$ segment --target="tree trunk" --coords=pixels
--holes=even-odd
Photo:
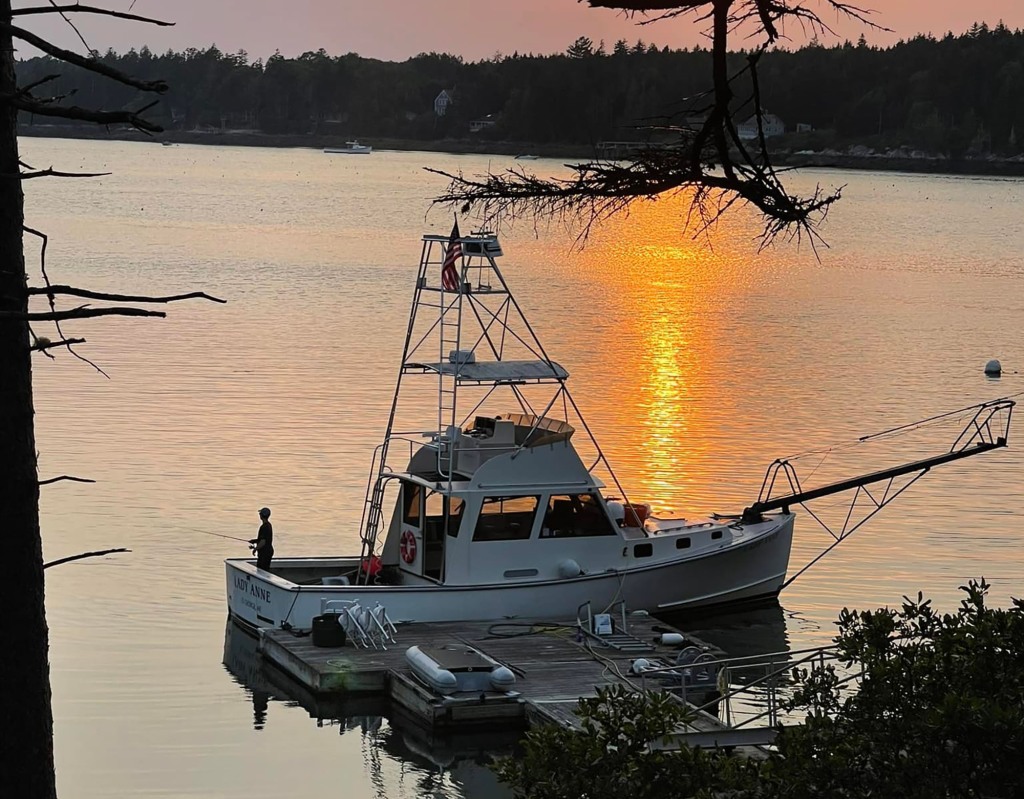
[[[51,799],[56,796],[53,750],[53,730],[48,655],[48,632],[45,617],[43,572],[38,507],[39,492],[34,438],[29,329],[26,320],[0,317],[0,552],[0,724],[0,795],[30,799]],[[11,36],[0,30],[0,313],[23,313],[27,310],[26,279],[23,240],[23,195],[21,187],[15,109],[1,98],[15,93],[14,52]],[[11,23],[11,0],[0,0],[0,21]]]

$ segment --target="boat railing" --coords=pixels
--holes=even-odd
[[[377,540],[383,513],[383,502],[386,485],[397,476],[385,461],[390,451],[391,444],[395,442],[406,442],[409,446],[409,459],[411,460],[415,447],[422,444],[422,437],[427,434],[412,431],[405,431],[390,434],[375,448],[370,468],[360,523],[360,535],[361,545],[360,562],[368,561],[375,553]],[[369,570],[365,570],[365,575],[368,580]],[[415,439],[409,436],[419,436]]]
[[[374,449],[368,479],[360,530],[364,538],[369,531],[369,512],[373,503],[374,482],[379,483],[382,478],[390,479],[394,477],[392,467],[386,463],[381,464],[382,453],[389,452],[392,443],[408,443],[408,457],[406,462],[411,459],[416,447],[424,445],[423,438],[433,435],[433,432],[409,431],[404,431],[392,434]]]
[[[647,668],[639,672],[641,690],[647,690],[647,679],[654,679],[663,684],[665,680],[678,680],[681,700],[686,702],[688,685],[691,694],[706,701],[692,707],[699,712],[709,712],[718,716],[731,729],[759,726],[776,729],[784,720],[781,716],[785,709],[785,691],[793,685],[792,673],[798,668],[823,669],[828,664],[842,662],[837,645],[825,646],[739,657],[715,659],[705,655],[697,661],[658,668]],[[837,680],[837,687],[852,687],[863,677],[863,668],[856,669]],[[717,688],[709,700],[706,688],[709,683]],[[752,713],[742,711],[743,705],[762,709]],[[743,680],[742,675],[751,673],[755,675]]]

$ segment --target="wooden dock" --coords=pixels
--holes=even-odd
[[[580,634],[574,623],[561,625],[507,621],[409,624],[398,627],[397,641],[386,650],[357,648],[350,643],[342,648],[315,647],[310,636],[279,629],[261,630],[258,646],[261,655],[315,695],[354,696],[385,695],[419,721],[434,728],[449,728],[485,723],[490,726],[556,724],[578,728],[579,722],[576,712],[579,699],[596,696],[599,687],[617,685],[639,688],[642,681],[629,670],[637,656],[662,665],[673,665],[681,647],[659,644],[661,633],[673,631],[658,619],[644,615],[627,617],[627,629],[613,639],[621,648],[608,645],[608,640]],[[443,648],[473,648],[512,670],[517,679],[512,693],[487,692],[440,697],[426,688],[412,675],[405,658],[405,651],[411,646]],[[694,730],[712,732],[724,730],[724,725],[711,715],[701,712],[691,725]],[[717,658],[725,654],[687,635],[685,644],[697,646]],[[691,687],[687,696],[692,702],[707,697],[707,684],[702,691]],[[662,683],[649,678],[644,683],[646,688],[658,688]]]

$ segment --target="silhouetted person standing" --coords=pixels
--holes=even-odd
[[[257,555],[257,568],[264,570],[269,570],[274,551],[273,546],[273,529],[269,519],[271,512],[269,508],[263,507],[259,512],[259,516],[262,522],[258,532],[257,538],[250,540],[250,544],[254,544]]]

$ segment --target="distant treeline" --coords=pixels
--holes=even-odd
[[[227,54],[214,47],[155,55],[146,48],[121,54],[110,51],[98,58],[133,76],[166,79],[172,89],[148,115],[169,130],[249,129],[264,133],[423,140],[478,138],[521,142],[580,144],[648,138],[647,125],[677,124],[700,113],[700,95],[710,84],[710,54],[706,49],[676,50],[620,41],[609,49],[581,37],[562,54],[543,56],[514,54],[471,63],[448,54],[426,53],[397,64],[348,54],[334,58],[322,50],[291,59],[278,55],[251,62],[245,52]],[[993,29],[978,24],[962,35],[921,36],[881,50],[863,40],[825,47],[815,42],[798,50],[766,53],[759,68],[764,108],[782,119],[788,132],[801,127],[797,145],[828,146],[857,143],[875,147],[910,147],[955,157],[971,152],[1017,155],[1024,145],[1024,32],[1000,25]],[[107,109],[136,108],[149,100],[131,89],[64,66],[44,57],[18,62],[19,83],[26,85],[58,71],[62,76],[35,91],[71,96],[62,102]],[[444,90],[452,100],[439,116],[434,102]],[[22,119],[22,124],[54,124],[51,119]],[[734,67],[741,68],[746,55],[736,52]]]

